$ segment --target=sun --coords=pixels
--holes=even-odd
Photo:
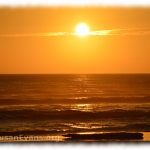
[[[77,26],[76,31],[78,35],[83,36],[88,34],[88,29],[87,25],[83,24],[81,24]]]

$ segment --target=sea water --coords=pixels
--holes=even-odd
[[[50,75],[0,75],[0,132],[28,132],[32,134],[41,132],[61,135],[66,133],[75,132],[73,133],[82,132],[120,132],[124,131],[137,132],[146,132],[150,131],[150,74],[52,74]]]

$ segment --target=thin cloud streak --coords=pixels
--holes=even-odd
[[[96,35],[100,36],[105,35],[150,35],[150,29],[142,29],[136,28],[138,29],[117,29],[109,30],[93,31],[89,32],[88,35]],[[18,34],[8,34],[0,35],[0,37],[27,37],[42,36],[56,36],[71,35],[77,35],[77,33],[61,32],[48,32],[46,33],[34,33]]]
[[[94,31],[87,33],[90,35],[150,35],[150,29],[142,29],[136,28],[138,29],[120,29],[106,30],[98,31]]]
[[[55,36],[66,35],[70,35],[70,33],[64,32],[48,32],[46,33],[33,33],[19,34],[10,34],[0,35],[2,37],[27,37],[40,36]]]

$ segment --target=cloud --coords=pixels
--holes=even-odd
[[[88,35],[100,35],[98,36],[107,35],[150,35],[150,29],[137,28],[135,29],[117,29],[109,30],[93,31],[89,32]],[[77,35],[77,33],[61,32],[48,32],[46,33],[34,33],[18,34],[8,34],[0,35],[0,37],[27,37],[42,36],[56,36],[71,35]]]
[[[89,35],[150,35],[150,29],[145,29],[137,28],[135,29],[117,29],[109,30],[95,31],[89,32]]]
[[[8,34],[0,35],[2,37],[27,37],[40,36],[55,36],[66,35],[70,35],[70,33],[64,32],[48,32],[46,33],[33,33],[19,34]]]

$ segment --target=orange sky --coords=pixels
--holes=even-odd
[[[0,73],[3,74],[11,73],[9,74],[40,73],[150,73],[150,46],[149,42],[150,36],[150,8],[136,8],[114,7],[110,8],[96,7],[87,8],[87,7],[76,8],[72,7],[68,8],[63,7],[61,8],[36,8],[0,8],[0,15],[1,20],[0,27]],[[76,32],[76,28],[79,23],[85,23],[88,25],[90,32],[92,32],[96,35],[88,35],[84,36],[74,35],[61,35],[53,36],[53,33],[62,33],[66,32],[69,34]],[[103,30],[110,30],[110,33],[105,35],[97,35],[95,31],[101,32]],[[51,33],[48,36],[47,33]]]

